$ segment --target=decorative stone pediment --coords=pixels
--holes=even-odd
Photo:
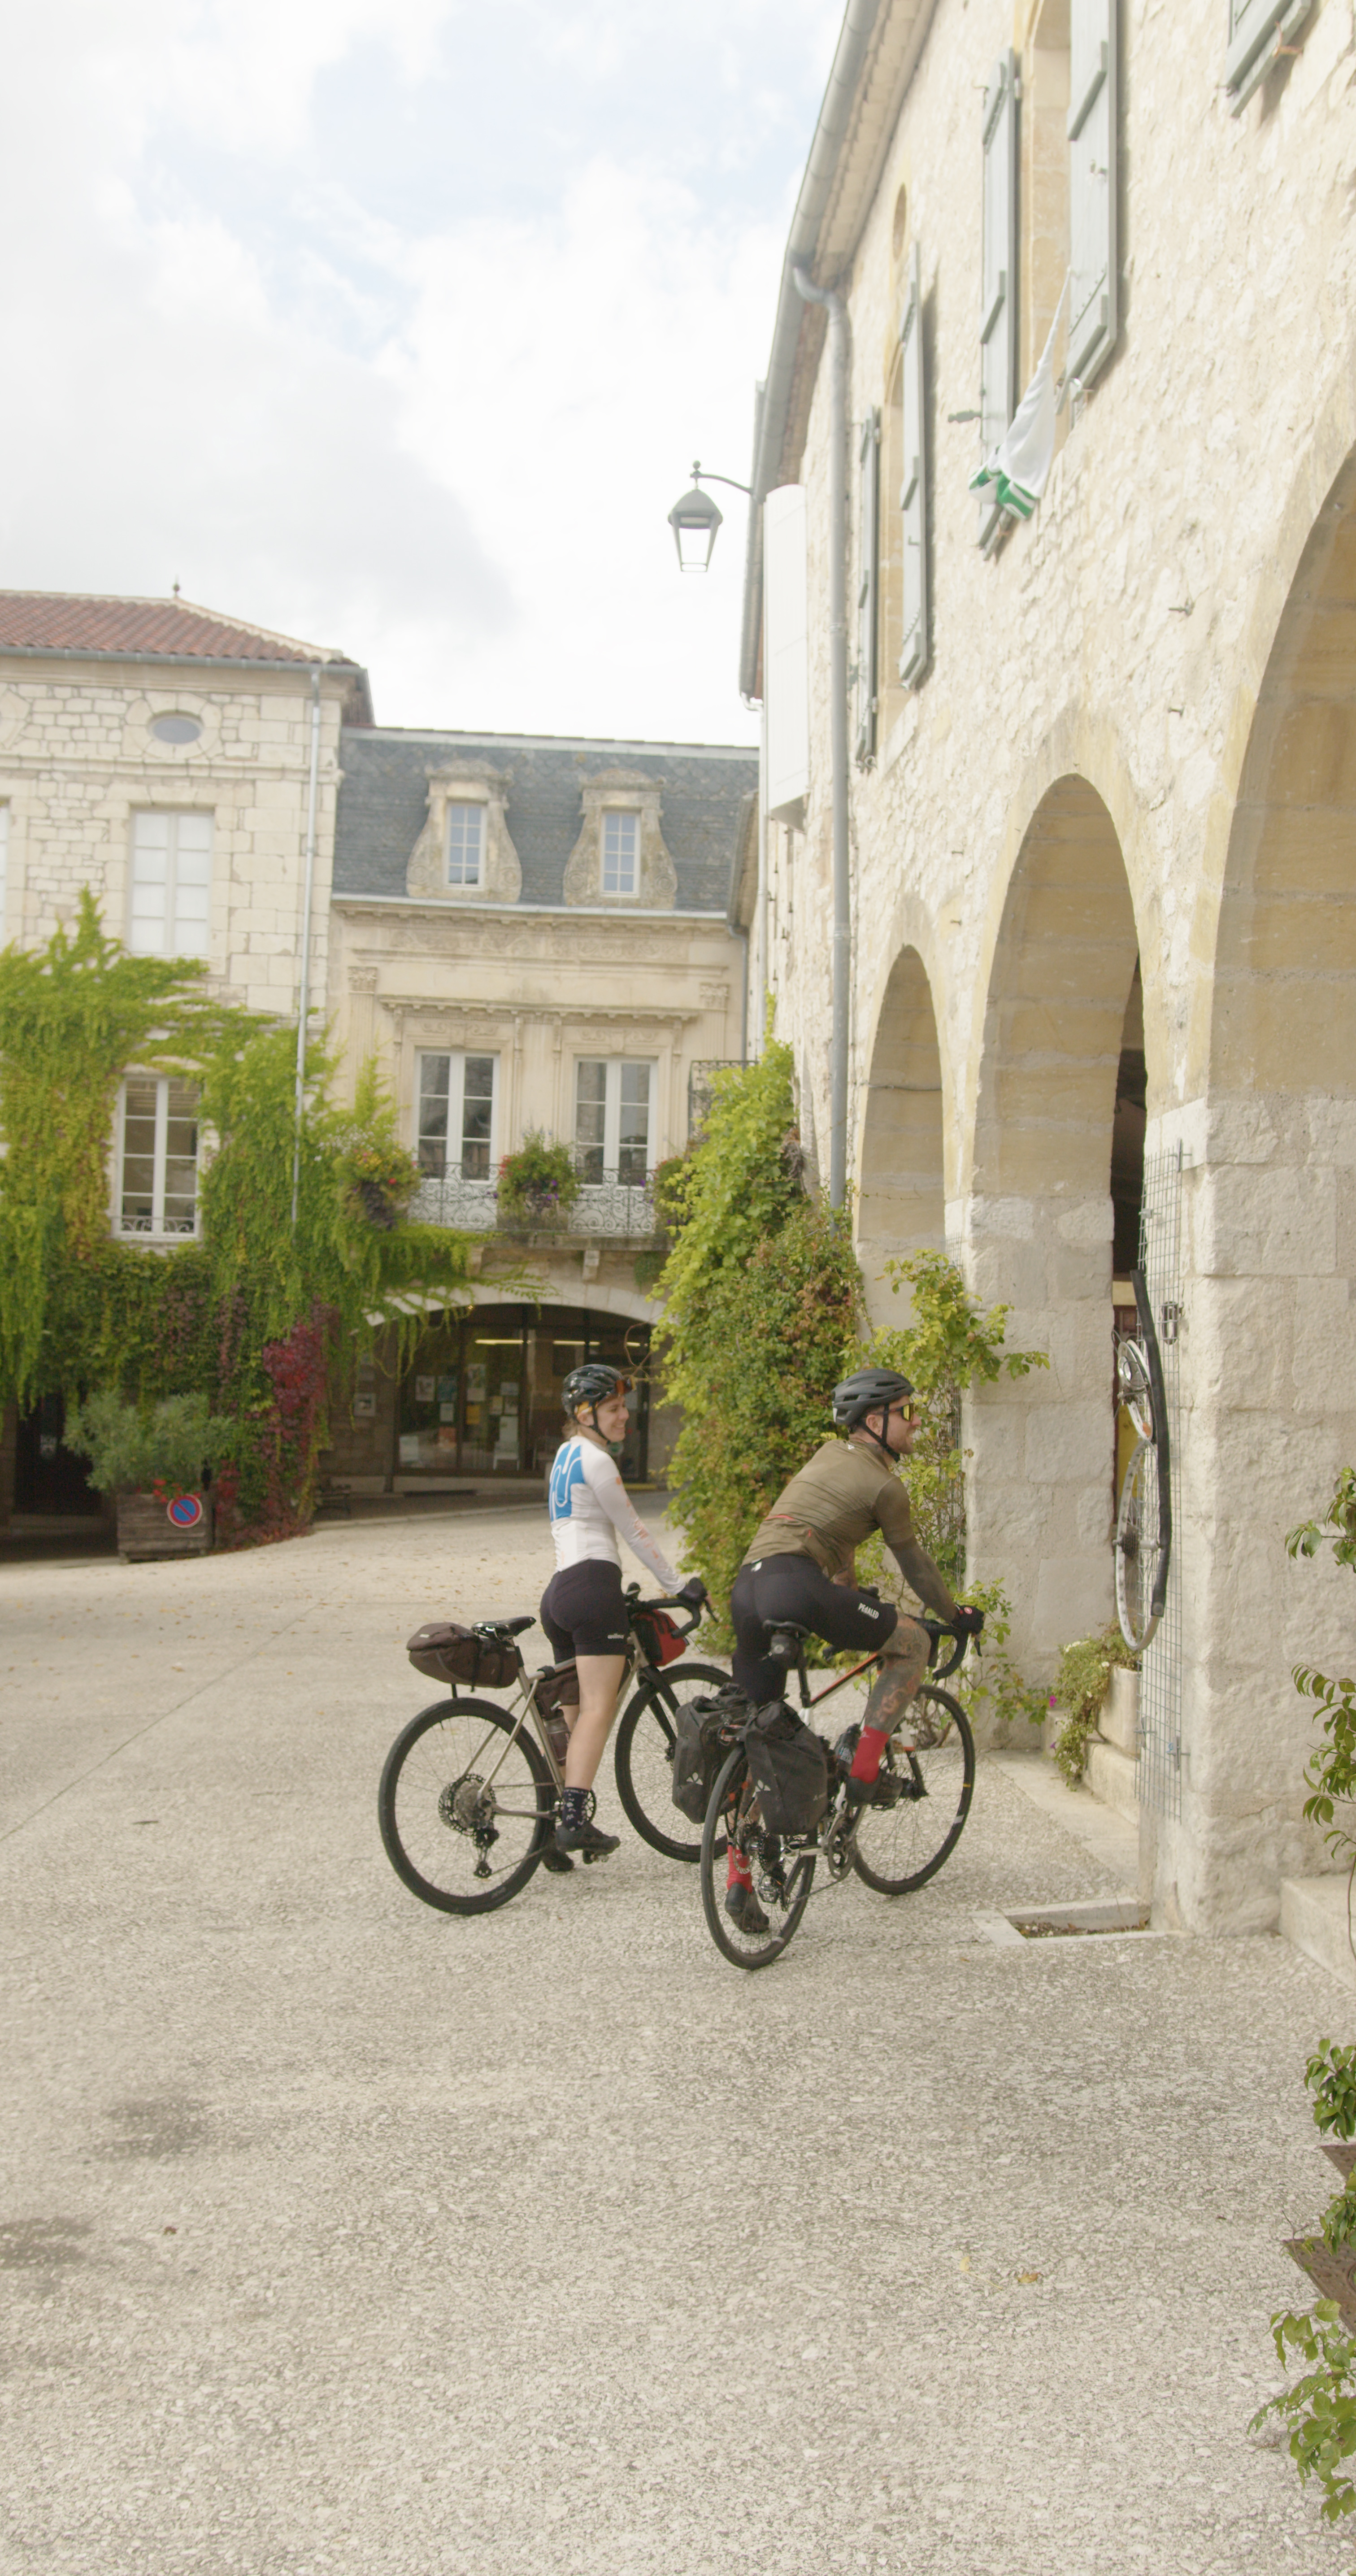
[[[407,894],[455,903],[470,901],[516,903],[521,898],[521,866],[505,819],[509,776],[474,758],[455,758],[428,770],[428,815],[407,867]],[[447,875],[448,811],[456,802],[478,805],[484,812],[481,882],[472,888],[448,884]]]
[[[661,785],[652,778],[619,767],[596,773],[582,785],[583,826],[566,867],[563,892],[566,905],[606,905],[610,910],[671,909],[676,902],[677,872],[663,839],[661,824]],[[639,815],[639,861],[636,892],[630,896],[604,895],[602,879],[603,813],[610,808]]]

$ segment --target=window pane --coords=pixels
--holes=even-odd
[[[621,1068],[621,1092],[619,1126],[619,1179],[629,1185],[644,1184],[648,1165],[650,1068],[647,1064],[624,1063]]]
[[[169,869],[169,816],[142,812],[135,815],[128,946],[136,954],[160,954],[165,952],[166,897]]]
[[[454,802],[449,805],[447,879],[449,885],[476,886],[480,883],[484,809],[478,805]]]
[[[446,1169],[447,1128],[450,1063],[449,1055],[424,1054],[420,1060],[420,1096],[417,1147],[417,1159],[420,1170],[433,1177],[444,1177]]]
[[[156,1095],[156,1083],[142,1079],[128,1081],[125,1087],[122,1186],[120,1221],[123,1231],[150,1231],[152,1226]]]
[[[604,1165],[607,1066],[605,1062],[580,1062],[576,1070],[576,1112],[575,1135],[577,1161],[581,1176],[587,1182],[601,1182]]]
[[[608,894],[631,895],[636,891],[636,872],[639,818],[635,813],[608,811],[603,815],[603,891]]]
[[[464,1061],[462,1136],[462,1165],[464,1178],[483,1179],[489,1176],[495,1064],[495,1058],[467,1056]]]
[[[210,873],[212,830],[212,818],[206,814],[181,813],[175,817],[179,881],[206,884]]]

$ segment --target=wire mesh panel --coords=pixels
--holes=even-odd
[[[1160,1348],[1169,1438],[1173,1539],[1163,1617],[1142,1655],[1139,1697],[1139,1747],[1137,1793],[1139,1804],[1168,1819],[1180,1818],[1182,1762],[1182,1627],[1180,1326],[1181,1306],[1182,1160],[1180,1145],[1168,1153],[1146,1157],[1142,1198],[1140,1263],[1149,1295]]]

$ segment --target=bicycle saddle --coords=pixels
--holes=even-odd
[[[530,1615],[499,1621],[489,1621],[478,1623],[479,1632],[490,1636],[515,1637],[534,1626],[534,1618]]]
[[[784,1621],[778,1621],[770,1624],[769,1635],[769,1651],[775,1658],[785,1656],[793,1660],[811,1632],[806,1626]]]

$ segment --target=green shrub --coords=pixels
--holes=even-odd
[[[581,1185],[571,1150],[564,1144],[551,1142],[539,1131],[530,1131],[517,1151],[502,1158],[498,1168],[497,1201],[500,1214],[512,1217],[529,1216],[545,1224],[568,1212],[578,1198]]]
[[[232,1452],[237,1427],[228,1418],[211,1414],[206,1397],[189,1394],[168,1398],[148,1407],[125,1401],[114,1389],[94,1392],[68,1416],[64,1436],[67,1446],[90,1460],[90,1483],[103,1494],[147,1490],[159,1482],[195,1489],[202,1484],[204,1470],[211,1470]]]
[[[1138,1657],[1127,1645],[1117,1624],[1113,1623],[1096,1635],[1067,1644],[1061,1650],[1053,1697],[1066,1719],[1054,1748],[1054,1760],[1071,1787],[1082,1777],[1088,1739],[1096,1731],[1114,1668],[1138,1669]]]

